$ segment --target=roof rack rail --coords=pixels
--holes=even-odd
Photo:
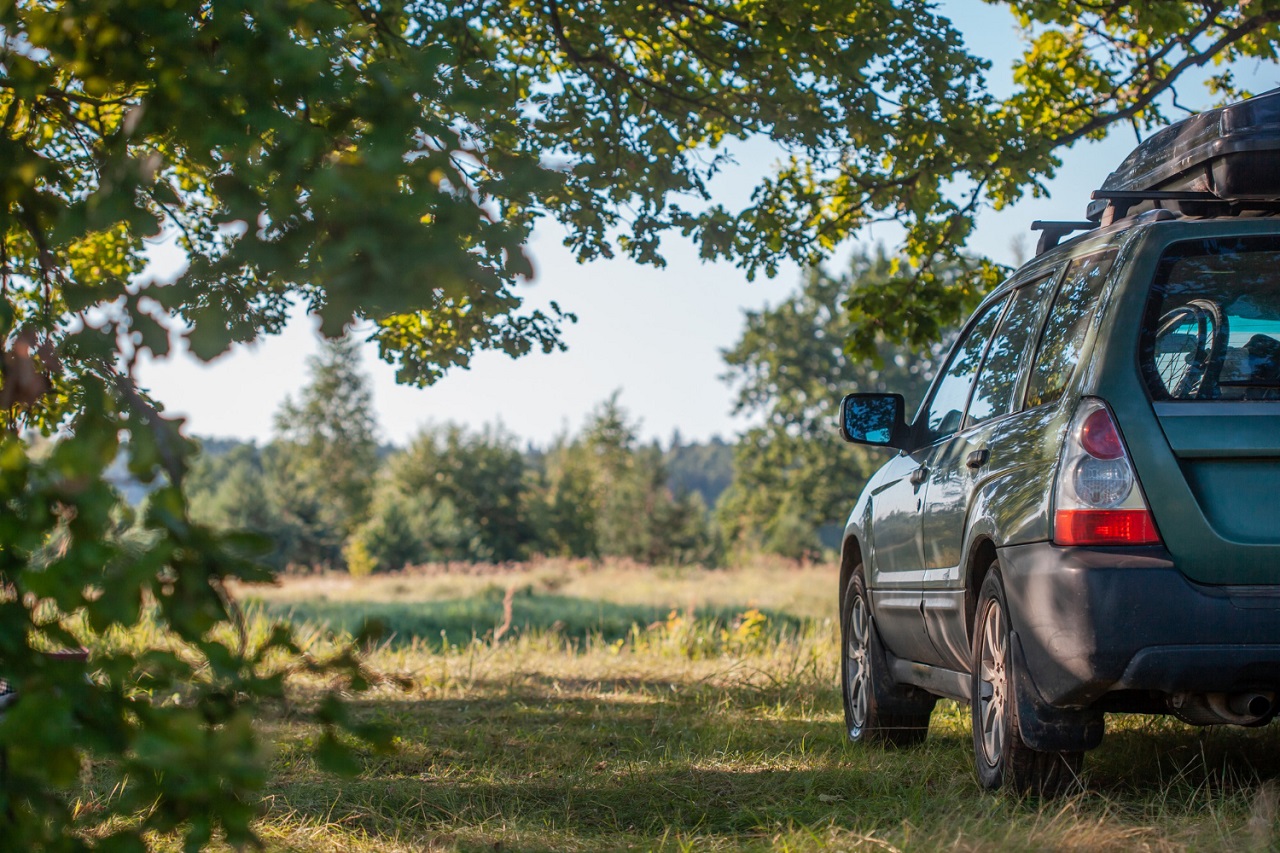
[[[1211,192],[1186,190],[1165,191],[1149,190],[1112,190],[1100,189],[1092,192],[1089,197],[1094,200],[1104,200],[1108,202],[1100,217],[1102,225],[1107,225],[1126,216],[1130,208],[1142,202],[1184,201],[1226,204],[1232,200],[1223,198]]]
[[[1036,220],[1031,223],[1030,230],[1042,232],[1037,243],[1036,252],[1037,256],[1057,246],[1063,237],[1075,231],[1096,229],[1099,223],[1091,221],[1054,221]]]

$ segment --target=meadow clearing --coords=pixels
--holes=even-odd
[[[316,770],[304,748],[317,734],[284,706],[266,709],[266,724],[277,744],[260,833],[270,850],[327,851],[507,850],[816,850],[1267,849],[1276,847],[1280,788],[1280,729],[1195,729],[1169,719],[1110,717],[1105,745],[1087,757],[1082,787],[1066,797],[1042,801],[979,791],[972,772],[967,707],[940,702],[926,746],[898,751],[849,745],[841,732],[834,567],[760,563],[729,570],[665,569],[561,561],[499,571],[420,571],[360,578],[330,574],[287,578],[275,587],[238,589],[254,621],[288,616],[319,651],[331,644],[318,625],[351,631],[367,618],[381,619],[390,631],[366,658],[386,680],[351,700],[362,718],[388,726],[396,733],[394,754],[360,753],[358,774],[345,779]],[[322,686],[299,677],[291,687],[299,703]]]

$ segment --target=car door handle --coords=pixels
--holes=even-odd
[[[989,449],[983,448],[969,453],[966,460],[966,465],[969,469],[976,470],[986,464],[990,457]]]
[[[921,465],[910,474],[910,481],[913,486],[920,486],[926,481],[929,472],[927,466]]]

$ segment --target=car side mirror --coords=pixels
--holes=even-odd
[[[840,428],[842,437],[847,441],[876,446],[904,448],[907,442],[908,427],[905,421],[905,399],[901,394],[855,393],[844,396],[841,402]]]

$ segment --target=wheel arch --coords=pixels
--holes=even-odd
[[[845,537],[842,545],[838,597],[840,615],[844,613],[844,603],[847,589],[854,572],[858,566],[864,563],[861,542],[856,534],[850,534]]]
[[[967,558],[964,590],[965,596],[965,627],[967,635],[972,642],[979,593],[982,585],[989,571],[997,559],[996,545],[993,539],[985,535],[976,537],[970,546]]]

